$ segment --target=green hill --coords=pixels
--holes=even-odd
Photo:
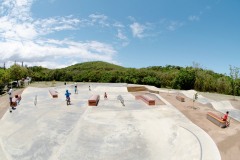
[[[79,63],[65,68],[62,70],[72,71],[74,71],[79,70],[77,71],[86,70],[104,70],[108,71],[115,70],[124,69],[124,67],[113,64],[107,62],[97,61],[91,61],[93,62],[89,62]]]
[[[215,92],[227,94],[233,94],[235,91],[235,95],[240,95],[240,82],[239,78],[234,79],[229,76],[221,74],[216,73],[210,70],[206,70],[201,68],[189,67],[182,67],[170,65],[162,66],[154,66],[143,68],[138,69],[134,68],[127,68],[117,65],[105,62],[99,61],[95,61],[93,62],[86,62],[77,64],[60,69],[48,69],[40,67],[35,67],[29,68],[29,72],[34,80],[39,81],[53,81],[51,80],[61,81],[91,82],[119,83],[126,83],[137,84],[152,85],[157,87],[168,88],[180,89],[184,90],[193,89],[200,91],[207,92]]]

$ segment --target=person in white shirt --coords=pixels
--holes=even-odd
[[[16,109],[12,106],[12,104],[13,92],[12,87],[11,89],[9,89],[8,93],[9,97],[10,111],[11,114],[12,110]]]
[[[8,92],[9,96],[9,100],[11,106],[12,104],[13,92],[12,87],[11,90],[10,88]]]

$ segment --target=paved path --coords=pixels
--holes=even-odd
[[[9,111],[9,97],[6,93],[5,95],[1,95],[0,98],[0,120],[7,111],[8,109]],[[22,89],[16,89],[18,90],[14,89],[13,94],[13,95],[17,94],[21,94],[23,92],[24,88],[20,88]]]

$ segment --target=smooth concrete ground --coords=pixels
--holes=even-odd
[[[53,88],[59,93],[59,98],[52,98],[48,91],[51,88],[39,88],[29,87],[24,90],[20,104],[12,113],[6,112],[0,122],[0,159],[24,159],[40,159],[44,160],[48,159],[57,160],[55,159],[83,160],[87,159],[108,160],[116,159],[127,160],[133,159],[144,160],[174,159],[193,160],[221,160],[219,152],[214,142],[205,132],[190,121],[180,112],[163,98],[159,95],[155,95],[165,103],[164,105],[149,106],[139,100],[135,100],[134,96],[127,92],[126,84],[91,84],[91,91],[89,91],[89,84],[78,84],[78,94],[74,94],[74,89],[73,85],[61,86]],[[88,98],[94,94],[100,94],[100,101],[97,107],[90,107],[87,103]],[[72,93],[71,98],[71,105],[67,106],[64,95],[66,88]],[[120,94],[124,100],[125,105],[124,107],[117,98]],[[108,100],[103,98],[104,92],[108,93]]]

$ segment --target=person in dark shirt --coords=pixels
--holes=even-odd
[[[107,93],[105,91],[104,95],[104,99],[107,99]]]

